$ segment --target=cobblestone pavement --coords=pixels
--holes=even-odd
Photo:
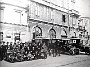
[[[49,55],[47,59],[40,59],[36,60],[28,61],[21,62],[11,63],[4,61],[1,62],[1,67],[90,67],[90,56],[88,55],[78,55],[72,56],[66,55],[63,55],[55,57],[50,56]]]

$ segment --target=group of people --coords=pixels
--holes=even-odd
[[[47,58],[47,47],[45,43],[43,43],[37,42],[39,43],[33,42],[26,42],[24,43],[20,42],[22,43],[18,42],[16,43],[15,41],[14,45],[11,41],[11,43],[4,44],[6,43],[4,41],[2,44],[1,42],[0,51],[0,60],[6,60],[11,62],[18,61],[28,60],[35,59],[43,58]],[[42,56],[42,54],[43,54],[43,55]]]
[[[30,60],[33,58],[34,59],[47,58],[47,53],[50,57],[52,54],[54,58],[57,54],[58,55],[60,56],[60,50],[61,46],[59,42],[57,41],[54,43],[39,42],[31,41],[33,42],[24,42],[26,43],[19,42],[15,43],[17,42],[13,43],[12,42],[10,43],[6,42],[8,43],[3,42],[1,43],[0,50],[0,60],[7,60],[11,61],[18,60],[16,61]]]
[[[71,49],[70,48],[68,45],[68,48],[66,43],[66,47],[63,43],[65,43],[57,40],[53,43],[54,42],[48,42],[48,43],[44,41],[45,42],[36,42],[36,41],[21,43],[23,42],[19,42],[11,43],[13,42],[10,43],[6,42],[8,43],[3,42],[1,43],[0,48],[0,60],[4,60],[12,62],[19,61],[23,61],[35,59],[42,59],[40,58],[46,59],[48,54],[50,56],[56,57],[57,55],[60,56],[61,52],[64,51],[64,52]]]

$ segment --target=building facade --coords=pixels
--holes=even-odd
[[[79,30],[80,34],[79,33],[80,37],[80,38],[84,39],[84,45],[89,45],[90,43],[90,26],[89,28],[90,22],[90,18],[88,17],[80,17],[79,25],[80,31]]]
[[[31,38],[43,37],[44,38],[51,38],[49,39],[54,38],[59,39],[63,38],[78,37],[79,37],[77,33],[78,32],[77,29],[78,24],[79,12],[75,10],[70,7],[70,10],[69,7],[71,5],[71,3],[74,4],[76,3],[72,2],[72,0],[68,1],[69,0],[62,1],[64,0],[57,1],[57,3],[58,3],[59,2],[63,4],[61,7],[61,4],[57,4],[56,3],[55,1],[54,3],[54,0],[49,1],[47,0],[42,0],[38,1],[34,0],[30,0],[29,3],[28,7],[29,5],[28,17],[28,21],[30,32]],[[38,31],[33,29],[36,27],[36,28],[38,27],[41,31],[40,35],[41,34],[40,36],[39,33],[36,33],[40,31],[38,29]],[[70,5],[69,4],[70,2]]]
[[[18,1],[13,0],[10,2],[5,1],[7,0],[1,0],[0,3],[1,4],[0,9],[0,17],[1,15],[0,21],[1,29],[0,27],[0,32],[1,40],[8,42],[13,42],[17,40],[19,40],[23,42],[33,40],[31,39],[41,38],[58,39],[74,37],[78,37],[80,36],[76,33],[78,32],[77,28],[78,24],[79,12],[74,9],[73,10],[75,3],[75,1],[73,0],[56,0],[58,1],[52,0],[37,0],[39,1],[35,0],[18,0]],[[73,5],[71,8],[70,5]]]
[[[27,28],[28,30],[27,25],[27,12],[26,5],[27,7],[26,2],[25,4],[22,0],[22,2],[13,0],[9,1],[4,0],[0,0],[0,32],[1,38],[0,36],[1,39],[0,40],[2,40],[6,42],[14,42],[16,40],[20,40],[22,41],[26,38]]]

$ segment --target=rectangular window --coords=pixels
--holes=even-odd
[[[14,34],[15,38],[15,41],[18,40],[20,41],[20,33],[16,33]]]
[[[65,15],[62,15],[62,22],[66,22],[66,20]]]
[[[51,23],[53,20],[53,9],[51,9]]]
[[[3,7],[0,7],[0,21],[2,21],[3,23],[4,17],[4,11]]]
[[[35,7],[35,15],[37,19],[38,16],[38,4],[36,2]]]

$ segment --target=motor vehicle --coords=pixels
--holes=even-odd
[[[82,45],[81,48],[81,52],[85,52],[85,54],[89,54],[90,56],[90,45]]]
[[[62,38],[60,42],[61,46],[61,53],[66,54],[71,54],[70,47],[71,49],[71,45],[69,43],[70,39],[68,38],[63,38],[63,40]]]
[[[72,49],[74,55],[76,55],[80,53],[81,43],[80,44],[81,41],[80,40],[82,39],[78,38],[70,38],[70,43],[73,47],[73,51]]]
[[[84,41],[82,39],[78,38],[72,38],[71,41],[72,39],[73,43],[72,45],[76,47],[77,49],[78,47],[79,52],[78,50],[78,54],[81,52],[85,52],[85,54],[90,54],[90,45],[89,44],[85,44],[81,43]]]

